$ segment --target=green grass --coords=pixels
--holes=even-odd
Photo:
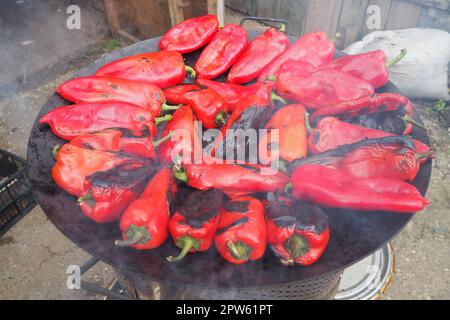
[[[444,100],[441,100],[437,102],[433,107],[433,109],[441,113],[442,113],[449,107]]]
[[[109,41],[109,42],[105,44],[104,49],[106,51],[111,51],[122,47],[123,45],[122,41],[120,39],[114,38],[113,39]]]

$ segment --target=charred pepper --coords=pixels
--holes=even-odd
[[[164,94],[167,102],[175,105],[184,104],[186,100],[183,95],[188,92],[195,91],[199,91],[202,89],[196,85],[192,84],[180,84],[182,85],[178,85],[171,87],[170,87],[164,90]]]

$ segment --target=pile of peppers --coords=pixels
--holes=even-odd
[[[59,86],[56,92],[71,103],[54,109],[38,120],[42,126],[48,125],[54,134],[63,140],[51,150],[56,160],[51,174],[56,184],[73,197],[85,217],[98,223],[117,223],[122,235],[115,243],[118,247],[129,247],[139,250],[151,250],[172,239],[174,247],[166,256],[169,263],[188,261],[204,251],[214,250],[231,264],[257,263],[268,251],[285,266],[308,266],[317,262],[325,252],[331,234],[326,208],[407,213],[419,212],[429,203],[412,184],[423,164],[433,157],[433,150],[427,145],[410,137],[411,131],[425,129],[415,118],[413,105],[406,97],[391,93],[376,93],[376,89],[388,84],[390,66],[401,61],[407,52],[401,49],[399,56],[389,61],[382,50],[334,59],[336,45],[324,32],[307,33],[290,45],[283,25],[280,29],[270,28],[249,42],[247,32],[242,26],[231,24],[221,27],[215,14],[186,20],[170,29],[159,41],[160,52],[146,52],[107,63],[93,75],[72,79]],[[268,129],[257,141],[258,162],[242,159],[223,160],[227,151],[250,143],[245,139],[235,144],[229,141],[239,140],[239,131],[248,129]],[[201,127],[221,132],[207,149],[202,143]],[[275,151],[279,159],[279,169],[267,175],[268,162]],[[185,66],[183,55],[200,50],[195,66]],[[216,80],[226,74],[226,83]],[[273,141],[274,129],[279,140]]]

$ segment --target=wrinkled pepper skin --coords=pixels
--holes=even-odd
[[[282,264],[288,266],[292,266],[296,264],[303,266],[308,266],[313,264],[319,260],[326,248],[330,237],[330,231],[328,223],[328,218],[320,208],[314,205],[304,204],[295,208],[295,209],[283,203],[276,201],[269,203],[266,210],[267,224],[267,235],[268,243],[273,252],[280,258]]]
[[[335,50],[335,46],[334,42],[328,39],[325,32],[311,32],[302,36],[291,46],[273,61],[265,67],[259,76],[257,81],[264,81],[265,78],[269,76],[276,75],[279,71],[282,65],[287,62],[290,61],[296,62],[301,61],[308,63],[316,67],[320,67],[329,63],[333,60]]]
[[[231,83],[240,84],[248,82],[258,77],[264,68],[268,65],[277,57],[285,51],[289,44],[288,37],[283,33],[273,28],[269,28],[261,35],[252,40],[231,69],[227,77],[227,82]]]
[[[52,176],[54,181],[64,190],[69,193],[78,197],[82,196],[86,192],[85,185],[86,177],[98,171],[105,171],[128,162],[131,159],[114,153],[86,149],[66,144],[57,151],[56,158],[56,163],[52,170]]]
[[[413,139],[409,136],[390,136],[381,138],[363,140],[353,144],[346,145],[302,159],[295,160],[290,167],[291,173],[299,166],[307,164],[319,164],[333,167],[344,171],[358,178],[384,177],[408,181],[413,181],[417,174],[420,168],[420,158],[429,156],[429,154],[420,154],[416,153]]]
[[[276,73],[274,75],[276,81],[276,78],[282,74],[286,73],[287,74],[292,74],[296,76],[297,77],[307,77],[316,72],[319,70],[317,67],[305,61],[288,61],[281,65],[280,67]],[[268,76],[268,80],[274,76]]]
[[[161,163],[168,164],[173,163],[179,155],[182,163],[191,163],[195,160],[194,156],[195,144],[197,143],[200,150],[200,140],[194,124],[195,117],[191,108],[188,104],[187,106],[183,106],[174,112],[172,120],[168,123],[164,129],[163,136],[165,136],[172,132],[174,133],[174,138],[164,142],[158,147],[158,158]],[[184,137],[177,140],[177,135]]]
[[[186,75],[186,67],[184,64],[182,55],[176,52],[171,51],[169,52],[166,51],[162,52],[153,52],[140,54],[123,58],[105,65],[96,72],[95,76],[108,76],[123,79],[138,81],[154,85],[162,89],[182,83]]]
[[[122,240],[116,240],[116,245],[121,246],[130,246],[136,249],[141,250],[152,249],[160,246],[168,238],[168,229],[171,212],[171,206],[176,193],[176,187],[170,169],[164,168],[153,176],[138,199],[132,202],[125,211],[120,220],[120,228],[122,231]]]
[[[351,124],[332,117],[325,117],[318,121],[316,127],[311,132],[308,139],[308,149],[312,154],[316,154],[340,147],[346,144],[352,144],[367,139],[372,139],[393,136],[393,134],[379,130]],[[427,154],[430,156],[421,159],[419,163],[424,163],[431,157],[433,157],[433,153],[430,147],[423,143],[417,140],[414,140],[415,147],[418,154]]]
[[[314,203],[322,207],[344,208],[348,209],[364,211],[388,211],[402,213],[413,213],[421,210],[429,203],[414,186],[406,182],[396,179],[382,177],[361,179],[357,179],[352,175],[344,171],[316,164],[309,164],[297,168],[291,177],[292,189],[291,196],[296,199]]]
[[[199,79],[200,78],[209,79],[213,79],[221,75],[229,69],[237,60],[246,47],[248,42],[248,36],[246,30],[241,26],[234,24],[229,24],[217,32],[211,41],[203,50],[194,67]]]
[[[325,108],[313,112],[310,117],[310,121],[313,123],[326,116],[333,116],[343,120],[369,127],[393,133],[406,135],[411,133],[414,126],[423,127],[414,121],[414,108],[411,102],[405,97],[401,95],[393,93],[380,93],[350,101],[332,104]],[[375,117],[376,114],[386,115],[383,120],[381,117]],[[396,118],[400,119],[400,124],[393,122]],[[398,113],[397,116],[392,113]]]
[[[293,104],[285,106],[278,110],[274,114],[264,128],[271,129],[278,129],[279,139],[278,145],[279,155],[281,159],[290,162],[296,159],[305,157],[307,154],[307,133],[305,125],[305,118],[306,110],[302,104]],[[265,155],[271,151],[276,146],[270,145],[270,130],[268,134],[263,136],[260,140],[259,145],[259,155]]]
[[[171,262],[178,262],[186,256],[190,252],[196,252],[205,251],[209,249],[213,243],[216,230],[218,226],[220,215],[220,211],[223,205],[224,197],[221,191],[213,190],[207,191],[193,191],[181,205],[173,215],[169,224],[169,231],[176,246],[182,250],[177,257],[171,256],[166,259]]]
[[[193,188],[200,190],[218,189],[222,191],[233,191],[254,193],[259,192],[278,192],[283,191],[288,179],[287,175],[279,171],[271,174],[262,174],[263,167],[259,165],[249,164],[219,164],[215,163],[209,164],[205,161],[200,164],[182,164],[180,168],[174,167],[174,174],[176,178],[186,183]]]
[[[210,129],[220,127],[224,124],[226,120],[226,116],[229,110],[229,106],[227,102],[217,93],[211,89],[207,88],[200,91],[192,91],[188,92],[183,95],[185,99],[184,102],[185,104],[189,104],[192,108],[196,116],[202,123],[205,128]]]
[[[372,95],[374,92],[374,88],[369,82],[339,71],[330,69],[332,70],[321,70],[306,76],[304,73],[297,70],[286,71],[277,76],[275,83],[275,87],[279,95],[286,99],[298,102],[303,104],[307,107],[313,109],[318,109],[325,108],[331,104],[336,104],[341,102],[353,100]]]
[[[193,91],[199,91],[202,89],[198,86],[193,84],[180,84],[182,85],[178,85],[171,87],[170,87],[164,90],[164,94],[167,102],[175,105],[184,104],[186,100],[184,97],[184,94]]]
[[[154,170],[150,163],[144,163],[140,161],[135,161],[135,163],[131,162],[111,169],[106,171],[99,171],[87,177],[85,183],[85,189],[89,191],[78,199],[78,204],[83,213],[92,220],[98,223],[106,223],[118,220],[130,202],[137,198]]]
[[[192,52],[208,44],[217,32],[219,28],[219,21],[215,15],[210,14],[204,16],[188,19],[176,25],[164,34],[159,43],[160,50],[165,51],[175,51],[182,54]]]
[[[156,134],[156,130],[155,119],[150,111],[133,105],[121,102],[110,103],[106,102],[96,103],[85,103],[59,107],[51,111],[42,117],[39,122],[41,124],[48,123],[53,133],[59,137],[66,140],[71,140],[77,136],[83,134],[90,133],[112,128],[119,128],[128,130],[135,136],[142,136],[146,133],[150,133],[151,137]]]
[[[227,261],[234,264],[241,264],[260,259],[264,254],[267,242],[267,235],[266,224],[264,216],[264,206],[258,199],[247,196],[244,196],[233,200],[226,203],[222,209],[219,224],[215,238],[215,246],[222,257]]]
[[[266,101],[264,104],[270,104],[270,96],[273,86],[272,82],[262,83],[256,83],[248,86],[244,86],[236,84],[217,82],[212,80],[204,79],[197,79],[197,82],[201,85],[210,88],[220,94],[230,106],[230,111],[234,111],[241,101],[245,100],[247,97],[256,95],[263,100]]]
[[[335,69],[365,80],[372,84],[376,89],[387,84],[389,80],[388,62],[384,51],[380,50],[376,50],[370,52],[353,55],[346,55],[337,59],[322,67],[321,69]],[[399,60],[400,56],[395,60]]]
[[[156,86],[136,81],[120,79],[111,77],[90,76],[71,79],[60,86],[55,90],[64,98],[72,102],[77,103],[108,102],[124,102],[135,105],[148,110],[156,117],[160,116],[161,112],[161,106],[165,101],[163,91]]]

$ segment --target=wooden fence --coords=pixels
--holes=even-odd
[[[336,45],[341,48],[361,39],[365,35],[375,30],[400,29],[414,27],[437,27],[450,31],[450,0],[271,0],[226,0],[225,2],[228,7],[248,15],[264,17],[281,18],[288,20],[290,27],[289,33],[297,35],[312,31],[322,30],[331,36],[339,32],[341,36]],[[379,12],[379,29],[367,19],[374,18],[374,9]]]

